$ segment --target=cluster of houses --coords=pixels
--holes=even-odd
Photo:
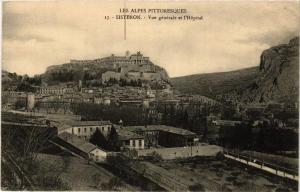
[[[105,104],[109,105],[110,103],[122,101],[130,100],[131,101],[126,103],[132,103],[132,100],[141,101],[145,99],[152,99],[166,91],[169,95],[172,91],[170,86],[167,82],[163,90],[151,90],[148,83],[143,84],[143,87],[135,87],[131,86],[123,87],[118,86],[118,87],[113,86],[105,87],[95,87],[83,88],[80,80],[78,84],[69,82],[70,83],[62,83],[58,85],[43,85],[39,87],[34,86],[36,90],[35,97],[35,103],[40,102],[42,107],[50,107],[52,100],[59,100],[60,103],[74,103],[82,102],[100,104]],[[148,57],[143,56],[140,52],[133,54],[126,52],[125,56],[116,56],[112,54],[111,56],[93,60],[71,60],[69,64],[64,64],[71,69],[73,65],[82,64],[96,64],[108,70],[102,74],[102,81],[104,84],[111,79],[119,81],[121,78],[127,81],[136,80],[141,80],[147,82],[155,81],[156,82],[164,82],[167,77],[167,75],[163,69],[153,64]],[[27,100],[27,93],[23,92],[8,91],[4,91],[3,95],[5,107],[13,107],[13,104],[20,100]],[[48,69],[50,71],[56,67],[53,66]]]
[[[194,133],[184,129],[161,125],[135,126],[130,126],[124,127],[120,125],[114,125],[108,121],[74,121],[67,124],[56,124],[58,136],[56,142],[62,146],[79,155],[97,162],[104,162],[107,156],[111,152],[104,150],[99,146],[94,145],[88,141],[97,129],[102,133],[104,137],[108,137],[110,131],[114,128],[118,136],[117,138],[121,144],[121,151],[132,150],[140,150],[154,148],[197,146],[199,143],[199,137]]]
[[[141,135],[143,137],[145,145],[146,148],[157,147],[181,147],[198,145],[199,141],[199,140],[198,136],[194,133],[188,130],[164,125],[148,125],[146,126],[132,126],[122,127],[121,129]]]
[[[50,111],[57,112],[63,111],[65,114],[66,110],[70,112],[70,108],[71,104],[76,103],[88,103],[109,105],[113,103],[118,105],[121,104],[134,104],[136,103],[141,105],[145,104],[149,101],[154,100],[156,95],[156,91],[149,88],[133,87],[123,87],[115,86],[100,88],[82,88],[80,92],[70,87],[60,86],[49,86],[40,88],[36,94],[32,93],[12,91],[3,91],[2,96],[2,105],[7,108],[15,108],[16,103],[24,103],[26,106],[28,98],[35,105],[38,110],[43,110],[46,112],[52,113]],[[57,107],[61,109],[56,111],[53,109]],[[30,107],[29,110],[33,110],[33,107]]]

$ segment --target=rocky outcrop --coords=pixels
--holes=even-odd
[[[299,37],[295,37],[286,44],[279,45],[266,50],[261,54],[259,67],[245,69],[229,72],[194,75],[170,79],[174,87],[175,88],[184,93],[197,94],[203,95],[215,98],[218,94],[222,98],[225,94],[226,98],[246,103],[253,102],[257,103],[272,102],[290,102],[294,103],[298,101],[299,75]]]
[[[287,44],[279,45],[266,50],[261,54],[261,59],[259,67],[259,74],[254,87],[246,90],[245,94],[249,95],[252,101],[261,102],[275,101],[282,102],[286,100],[290,100],[294,101],[298,100],[299,76],[299,37],[295,37]]]
[[[149,57],[145,57],[139,52],[135,54],[123,56],[119,56],[111,55],[111,56],[98,59],[90,60],[71,60],[70,63],[66,63],[61,65],[56,65],[48,67],[46,71],[43,75],[43,81],[48,83],[55,82],[74,82],[79,80],[96,81],[101,82],[101,78],[104,73],[108,71],[114,72],[119,74],[123,79],[130,78],[128,72],[134,73],[139,76],[143,80],[144,76],[146,81],[150,79],[145,77],[156,77],[152,80],[157,81],[169,82],[169,77],[165,69],[154,64],[149,60]]]

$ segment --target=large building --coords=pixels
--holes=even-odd
[[[112,123],[109,121],[75,121],[71,123],[70,124],[68,128],[58,131],[61,133],[66,132],[79,137],[80,138],[84,140],[89,140],[91,136],[97,129],[105,136],[108,136],[112,128]]]
[[[86,64],[95,63],[100,64],[103,66],[113,67],[116,68],[128,65],[146,65],[151,63],[149,59],[149,57],[145,57],[139,52],[138,52],[135,54],[130,55],[128,51],[125,56],[117,56],[113,54],[110,56],[98,59],[92,60],[70,60],[70,64]]]
[[[124,130],[132,132],[143,136],[145,140],[145,145],[147,148],[154,147],[162,146],[165,147],[181,147],[193,145],[198,145],[199,141],[199,140],[198,136],[194,133],[190,131],[183,129],[170,126],[162,125],[149,125],[145,126],[131,126],[123,127],[122,130]]]
[[[109,70],[102,74],[102,83],[104,83],[112,79],[121,80],[119,79],[134,80],[157,80],[161,78],[161,74],[157,72],[157,68],[155,66],[149,59],[149,57],[144,57],[139,51],[135,54],[129,55],[128,52],[126,56],[118,56],[112,55],[108,57],[103,58],[94,60],[93,62],[99,63],[103,66],[107,66],[107,68],[111,70]],[[86,62],[90,62],[92,61],[88,61]]]
[[[74,88],[63,86],[46,86],[44,87],[40,87],[38,91],[39,94],[45,94],[45,95],[49,94],[62,95],[68,93],[72,93],[74,92]]]
[[[124,56],[115,56],[113,53],[111,56],[103,58],[96,60],[96,61],[100,63],[111,64],[116,67],[119,67],[130,64],[137,65],[150,64],[150,62],[149,57],[145,57],[139,52],[135,53],[137,54],[128,55],[130,54],[128,53]]]

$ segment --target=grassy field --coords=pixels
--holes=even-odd
[[[190,161],[172,161],[158,162],[155,164],[167,169],[171,173],[175,174],[179,177],[183,177],[192,181],[195,185],[199,184],[207,191],[275,191],[297,191],[297,184],[288,182],[278,178],[262,173],[256,171],[242,166],[236,163],[229,160],[223,160],[205,159],[203,158]]]
[[[102,168],[97,167],[91,164],[88,164],[87,160],[81,159],[77,157],[70,156],[64,157],[56,155],[40,154],[37,156],[41,163],[41,167],[51,167],[51,169],[57,172],[60,176],[64,182],[65,182],[70,186],[71,190],[84,191],[90,191],[101,190],[110,191],[114,190],[121,191],[139,191],[140,189],[136,187],[129,185],[120,179],[109,172]]]

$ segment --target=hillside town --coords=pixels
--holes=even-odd
[[[299,2],[295,1],[171,1],[114,0],[22,1],[5,0],[1,6],[2,13],[1,60],[1,178],[1,191],[120,191],[137,192],[141,191],[202,192],[299,192],[299,24],[300,17]]]
[[[298,180],[297,167],[293,158],[298,157],[298,104],[290,105],[275,102],[261,103],[224,102],[223,98],[211,98],[197,94],[182,94],[172,86],[166,72],[151,62],[149,57],[145,57],[139,52],[131,55],[127,51],[125,56],[111,56],[93,60],[72,60],[67,64],[49,67],[44,76],[31,78],[2,71],[3,86],[2,97],[2,149],[4,153],[5,170],[10,177],[1,183],[9,189],[33,189],[66,190],[72,189],[91,190],[134,190],[203,191],[241,190],[235,182],[242,182],[241,186],[247,189],[248,181],[237,181],[237,176],[230,182],[227,174],[255,175],[259,178],[264,178],[266,183],[273,183],[284,178],[288,184],[285,189],[295,189],[295,184]],[[64,178],[74,176],[74,170],[69,167],[76,163],[87,179],[92,177],[94,187],[89,188],[86,183],[81,183],[82,189],[68,181]],[[52,161],[63,161],[66,168],[55,168],[39,179],[35,178],[39,172],[30,174],[41,163],[48,164]],[[79,66],[80,69],[98,66],[102,69],[100,79],[90,72],[84,74],[82,79],[75,79],[73,70]],[[217,181],[198,175],[192,169],[205,173],[208,169],[201,167],[202,165],[219,166],[215,173],[218,178]],[[102,173],[86,172],[93,166]],[[227,185],[217,182],[224,177],[228,180]],[[22,138],[17,145],[11,145],[13,140]],[[61,78],[68,74],[72,74],[68,80]],[[21,159],[15,160],[18,153],[23,155]],[[100,180],[101,174],[109,181]],[[231,173],[226,169],[236,169]],[[281,188],[284,186],[278,185],[273,188]],[[95,79],[98,83],[89,83]],[[176,174],[183,174],[179,179]],[[62,176],[55,176],[58,172]],[[258,172],[263,174],[258,177]],[[26,153],[22,146],[26,147]]]

